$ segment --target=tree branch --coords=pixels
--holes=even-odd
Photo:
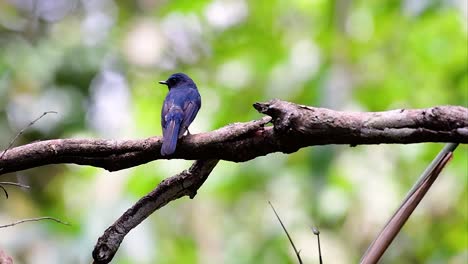
[[[152,191],[141,199],[124,213],[115,223],[110,226],[98,240],[92,253],[95,264],[109,263],[117,251],[126,234],[139,224],[151,214],[171,201],[187,195],[191,198],[195,196],[197,191],[205,181],[211,172],[217,164],[219,160],[198,160],[187,170],[164,180]]]
[[[174,154],[167,157],[160,155],[161,137],[133,140],[73,139],[58,139],[37,142],[13,148],[6,152],[0,161],[0,174],[22,170],[49,164],[70,163],[95,166],[114,171],[132,167],[159,159],[220,159],[237,162],[245,161],[274,152],[292,153],[306,146],[332,144],[348,144],[353,146],[363,144],[439,142],[447,142],[468,143],[468,109],[460,106],[443,106],[414,110],[404,109],[382,112],[343,112],[294,104],[279,100],[273,100],[267,103],[257,103],[253,106],[260,112],[272,116],[245,123],[235,123],[211,132],[187,136],[181,139]],[[274,127],[264,127],[271,119]]]
[[[197,160],[190,169],[163,181],[151,192],[129,209],[112,225],[104,233],[99,239],[93,251],[94,263],[107,263],[111,261],[127,233],[155,211],[171,201],[187,195],[193,198],[197,191],[207,178],[220,159],[238,162],[245,161],[274,152],[292,153],[303,147],[328,144],[347,144],[351,145],[391,143],[446,142],[468,143],[468,109],[460,106],[445,106],[411,110],[402,109],[384,112],[342,112],[300,105],[278,100],[273,100],[267,103],[257,103],[253,106],[260,112],[269,116],[261,119],[244,123],[235,123],[211,132],[187,136],[181,139],[174,154],[167,157],[160,156],[161,136],[137,140],[67,139],[59,139],[37,142],[13,148],[3,151],[0,160],[0,174],[22,170],[49,164],[70,163],[99,167],[112,171],[128,168],[159,159],[192,159]],[[273,126],[264,127],[269,122],[273,122]]]

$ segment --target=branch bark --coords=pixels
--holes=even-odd
[[[186,196],[194,198],[197,191],[205,181],[211,172],[217,164],[219,160],[198,160],[188,170],[164,180],[152,191],[141,199],[124,213],[115,223],[110,226],[98,240],[92,253],[95,264],[109,263],[117,251],[126,234],[129,232],[155,211],[173,200]]]
[[[174,154],[167,157],[160,155],[162,137],[151,137],[146,139],[130,140],[76,139],[60,139],[41,141],[9,149],[0,160],[0,174],[22,170],[49,164],[70,163],[99,167],[112,171],[125,169],[159,159],[219,159],[237,162],[242,162],[274,152],[292,153],[306,146],[332,144],[348,144],[353,146],[363,144],[399,143],[404,144],[426,142],[447,142],[468,143],[468,109],[460,106],[441,106],[415,110],[403,109],[381,112],[344,112],[295,104],[279,100],[273,100],[266,103],[257,103],[253,105],[259,112],[271,116],[245,123],[235,123],[211,132],[187,136],[181,139]],[[263,127],[271,120],[274,126]]]
[[[112,171],[128,168],[159,159],[192,159],[197,160],[190,169],[163,181],[151,192],[129,209],[112,225],[104,233],[99,239],[93,251],[94,263],[107,263],[111,261],[127,233],[155,211],[171,201],[187,195],[193,198],[197,191],[207,178],[220,159],[238,162],[245,161],[274,152],[292,153],[306,146],[332,144],[348,144],[352,146],[362,144],[442,142],[468,143],[468,109],[460,106],[444,106],[411,110],[402,109],[383,112],[341,112],[328,109],[311,107],[278,100],[273,100],[266,103],[257,103],[253,106],[261,113],[268,115],[259,120],[243,123],[235,123],[211,132],[187,136],[181,139],[174,154],[167,157],[160,156],[161,137],[154,137],[137,140],[67,139],[59,139],[37,142],[9,149],[3,151],[0,160],[0,174],[22,170],[49,164],[70,163],[99,167]],[[273,126],[264,126],[272,121]]]

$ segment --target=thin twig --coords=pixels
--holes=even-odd
[[[294,243],[283,223],[276,211],[271,202],[269,200],[268,202],[270,205],[277,218],[281,225],[288,238],[290,243],[292,246],[300,264],[302,264],[303,263],[301,257],[300,258],[300,253],[296,248]]]
[[[315,236],[316,234],[318,241],[319,260],[319,263],[322,264],[323,264],[322,256],[321,251],[320,239],[319,234],[320,236],[320,232],[316,227],[312,227],[312,230]]]
[[[33,125],[43,117],[48,114],[52,113],[57,114],[57,112],[53,111],[46,111],[40,116],[34,120],[32,121],[26,126],[22,129],[21,129],[19,133],[17,133],[15,137],[11,140],[8,146],[2,153],[0,156],[0,159],[2,159],[6,153],[13,145],[20,135],[22,135],[26,129],[27,129]]]
[[[27,222],[34,222],[44,220],[51,220],[64,225],[70,225],[69,223],[65,222],[53,217],[51,217],[45,216],[47,217],[42,217],[25,219],[21,220],[8,224],[4,225],[0,225],[0,228],[4,228],[14,226],[18,224],[24,223]]]
[[[27,189],[31,188],[30,187],[30,186],[14,182],[0,182],[0,185],[7,185],[19,187]]]
[[[10,198],[9,197],[9,195],[7,191],[4,187],[3,185],[8,185],[24,188],[30,188],[29,186],[18,183],[12,182],[0,182],[0,187],[4,192],[6,196],[6,199]]]
[[[6,190],[1,184],[0,187],[4,192],[6,196],[6,199],[10,198],[9,197],[7,190]]]

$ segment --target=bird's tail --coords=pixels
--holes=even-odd
[[[163,142],[161,150],[161,155],[166,156],[166,155],[170,155],[174,153],[176,148],[180,126],[182,120],[179,118],[167,118],[169,119],[164,129],[163,138]]]

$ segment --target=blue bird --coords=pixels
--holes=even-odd
[[[188,127],[195,118],[201,106],[201,98],[196,85],[190,77],[182,73],[175,73],[165,81],[158,82],[168,86],[169,91],[165,99],[161,114],[161,122],[163,134],[163,142],[160,154],[164,156],[173,154],[175,151],[178,139],[182,137],[186,130],[189,135]]]

